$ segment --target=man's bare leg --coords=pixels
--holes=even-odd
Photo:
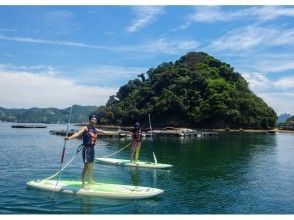
[[[89,166],[87,175],[88,177],[89,183],[90,183],[94,184],[98,182],[94,181],[92,173],[93,173],[93,171],[94,163],[89,163],[89,165],[87,166]]]
[[[90,165],[88,163],[84,163],[84,166],[81,177],[82,181],[82,187],[83,189],[87,189],[85,186],[85,176],[87,175],[89,167],[88,165]]]
[[[133,147],[132,146],[130,159],[131,163],[133,162],[135,152],[135,148]]]
[[[135,153],[135,162],[138,162],[139,152],[140,154],[140,148],[142,147],[137,147]]]

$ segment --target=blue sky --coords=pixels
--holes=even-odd
[[[129,6],[0,6],[0,106],[9,108],[32,107],[67,107],[73,104],[90,105],[103,105],[111,94],[115,94],[118,88],[137,75],[164,62],[174,61],[190,51],[204,51],[217,58],[232,65],[249,83],[251,90],[266,101],[278,114],[286,112],[294,115],[294,52],[294,6]]]

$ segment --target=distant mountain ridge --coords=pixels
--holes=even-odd
[[[10,109],[0,107],[0,120],[2,121],[22,123],[67,123],[70,111],[70,107],[64,109],[52,108],[35,108],[37,107],[26,109],[21,108],[19,109],[14,108]],[[88,122],[88,115],[96,111],[98,107],[96,106],[89,106],[73,105],[71,120],[71,122],[76,123]]]
[[[291,116],[291,114],[285,113],[278,116],[277,124],[278,123],[282,123],[287,121],[287,118],[288,120]]]
[[[294,130],[294,115],[288,118],[287,119],[287,120],[278,124],[279,129],[286,130]]]

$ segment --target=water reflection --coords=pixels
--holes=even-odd
[[[84,214],[88,214],[92,213],[93,205],[91,201],[91,198],[87,197],[80,197],[80,211],[81,211],[80,213]]]
[[[137,186],[139,186],[141,182],[140,179],[141,170],[139,168],[135,167],[134,168],[130,168],[130,173],[132,185]]]

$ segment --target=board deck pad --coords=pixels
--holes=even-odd
[[[135,162],[131,162],[130,160],[111,158],[101,158],[97,157],[96,159],[95,157],[95,162],[109,164],[123,166],[137,167],[148,168],[160,169],[169,168],[173,166],[169,164],[156,163],[152,162],[145,162],[141,161]]]
[[[106,198],[119,199],[141,199],[153,197],[159,195],[165,191],[160,189],[154,188],[137,186],[114,184],[100,183],[90,184],[86,184],[87,189],[81,189],[81,181],[59,180],[56,186],[57,180],[34,180],[27,182],[27,185],[31,187],[49,191],[52,191],[60,193],[80,195],[85,196],[93,196]]]

